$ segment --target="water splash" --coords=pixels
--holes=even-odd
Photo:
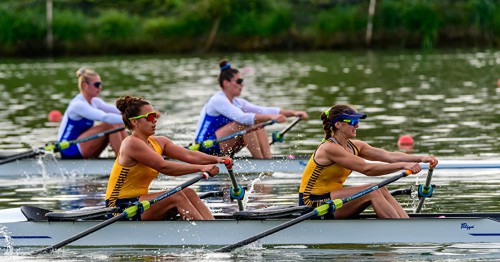
[[[250,196],[255,192],[254,189],[255,184],[260,181],[264,178],[269,175],[269,172],[262,172],[258,174],[260,175],[259,176],[251,181],[251,185],[250,187],[245,194],[244,198],[242,202],[243,202],[244,210],[245,208],[246,210],[249,199]]]
[[[6,250],[4,254],[7,255],[11,255],[13,254],[13,250],[12,239],[10,236],[10,233],[5,225],[0,225],[0,232],[3,236],[5,240],[5,244]]]

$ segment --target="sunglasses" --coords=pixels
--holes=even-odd
[[[355,125],[359,123],[359,119],[357,118],[353,118],[349,119],[344,119],[340,121],[347,123],[351,126],[357,126]]]
[[[100,88],[102,83],[103,82],[96,82],[92,83],[87,83],[91,85],[92,85],[96,88]]]
[[[240,85],[242,84],[244,79],[240,78],[239,77],[236,81],[237,84]]]
[[[159,118],[160,114],[157,112],[150,112],[148,113],[143,115],[139,115],[134,117],[130,117],[129,120],[135,119],[146,118],[146,119],[148,122],[152,122],[157,119]]]

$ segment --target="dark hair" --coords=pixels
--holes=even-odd
[[[122,119],[126,127],[130,130],[132,129],[132,125],[129,119],[129,118],[140,115],[141,108],[146,105],[150,105],[150,103],[140,97],[123,96],[119,98],[116,102],[116,106],[121,113],[122,117]]]
[[[333,134],[337,129],[332,121],[338,116],[342,114],[343,113],[352,114],[356,112],[354,109],[347,105],[339,104],[340,105],[336,105],[325,111],[321,113],[321,119],[323,122],[323,129],[325,134],[325,138],[324,139],[326,140],[333,136]]]
[[[229,81],[231,81],[235,75],[239,73],[238,69],[232,68],[231,69],[231,65],[227,59],[224,59],[219,62],[219,66],[221,71],[219,76],[218,79],[219,84],[222,89],[223,85],[223,82],[224,80]]]

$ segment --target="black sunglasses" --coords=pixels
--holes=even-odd
[[[102,83],[103,82],[95,82],[90,85],[92,85],[96,88],[100,88]]]
[[[243,79],[242,78],[238,78],[236,81],[237,84],[241,85],[243,83]]]

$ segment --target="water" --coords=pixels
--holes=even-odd
[[[206,56],[93,57],[49,60],[0,60],[0,113],[0,151],[23,151],[55,141],[58,123],[47,123],[47,113],[55,108],[63,112],[68,102],[77,92],[75,72],[83,64],[95,69],[101,74],[104,85],[101,97],[110,103],[122,95],[143,96],[162,112],[157,133],[168,136],[181,146],[192,142],[199,111],[211,94],[219,89],[216,81],[218,60],[226,56],[244,73],[245,83],[243,97],[264,104],[308,111],[311,119],[300,123],[288,133],[285,142],[272,145],[274,155],[310,154],[322,138],[320,113],[335,103],[349,103],[370,116],[359,125],[358,137],[375,146],[397,151],[396,141],[401,134],[411,134],[416,142],[414,153],[433,154],[441,158],[499,158],[500,142],[498,135],[500,104],[497,84],[500,52],[490,50],[476,51],[466,50],[422,54],[415,52],[340,52],[245,54]],[[257,244],[228,254],[216,254],[207,249],[187,248],[100,248],[86,249],[66,248],[53,254],[26,258],[14,245],[12,252],[6,249],[0,260],[24,260],[107,261],[111,260],[236,261],[285,261],[308,260],[375,261],[500,261],[499,245],[472,244],[438,245],[335,245],[315,247],[294,246],[263,248]],[[107,178],[89,177],[82,173],[33,175],[0,180],[0,208],[34,205],[51,209],[67,209],[102,204]],[[426,201],[424,212],[500,212],[500,171],[492,169],[476,170],[437,170],[432,178],[436,188],[434,196]],[[247,209],[276,205],[294,205],[301,174],[274,173],[239,176],[239,183],[253,189],[247,203]],[[230,187],[230,181],[226,175],[198,183],[193,188],[200,192]],[[228,213],[237,209],[236,202],[229,204],[220,199],[208,199],[208,206],[216,213]],[[152,184],[151,191],[168,189],[183,182],[183,178],[162,178]],[[390,189],[407,188],[416,185],[417,177],[409,177],[392,184]],[[353,176],[348,181],[349,185],[377,182],[381,179]],[[409,213],[417,202],[409,196],[398,196]],[[286,123],[269,127],[269,132],[282,129]],[[419,183],[425,179],[422,173],[418,178]]]

